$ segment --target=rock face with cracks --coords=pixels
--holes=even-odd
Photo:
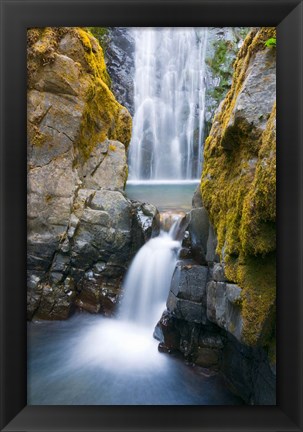
[[[230,385],[248,404],[276,404],[275,367],[275,307],[276,285],[275,273],[276,159],[275,48],[265,47],[266,40],[275,36],[275,30],[271,28],[253,29],[248,35],[236,59],[231,89],[216,113],[210,133],[205,143],[203,172],[201,182],[201,195],[196,191],[193,200],[193,208],[188,215],[188,237],[183,241],[182,258],[174,274],[165,312],[157,326],[155,334],[160,341],[160,351],[179,351],[190,361],[198,365],[221,371]],[[208,272],[205,280],[197,275]]]
[[[110,80],[106,68],[102,49],[91,33],[81,28],[34,28],[28,30],[28,108],[27,112],[28,132],[28,318],[61,319],[67,318],[75,307],[96,313],[111,314],[120,290],[122,278],[129,262],[148,234],[145,228],[137,223],[139,206],[126,199],[123,192],[127,177],[126,151],[131,135],[131,117],[127,110],[117,102],[110,89]],[[151,205],[144,225],[156,226],[157,210]],[[134,225],[142,233],[133,240]]]
[[[203,203],[208,212],[218,240],[217,251],[224,266],[227,279],[240,287],[241,293],[239,302],[242,320],[241,340],[249,346],[262,346],[269,347],[274,339],[276,282],[275,273],[276,232],[275,228],[276,208],[276,106],[275,102],[276,66],[275,48],[268,48],[265,44],[266,40],[275,36],[275,30],[270,27],[250,32],[240,50],[234,66],[234,75],[231,89],[222,103],[214,119],[210,133],[205,143],[204,160],[201,187]]]

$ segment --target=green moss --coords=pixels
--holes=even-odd
[[[243,250],[252,254],[264,254],[276,250],[276,232],[275,228],[276,210],[276,130],[275,126],[276,110],[276,106],[274,106],[266,128],[262,136],[262,142],[258,157],[258,161],[253,182],[243,204],[243,215],[240,227],[240,236]]]
[[[77,28],[77,34],[84,48],[86,61],[89,67],[89,71],[94,77],[102,79],[109,87],[111,83],[110,78],[106,69],[106,65],[105,63],[103,51],[101,47],[97,41],[90,32],[88,32],[81,28]]]
[[[234,257],[230,256],[226,257],[225,273],[228,279],[235,281],[242,289],[242,299],[243,335],[243,341],[247,344],[251,346],[259,345],[266,346],[273,330],[275,313],[276,281],[276,267],[275,252],[264,256],[245,256],[242,254],[238,257]]]
[[[131,129],[131,118],[127,110],[122,107],[116,100],[106,84],[100,78],[96,77],[92,81],[87,94],[87,100],[81,123],[80,134],[78,140],[78,146],[83,157],[87,159],[91,152],[98,142],[102,142],[107,138],[117,140],[121,142],[127,147],[130,141]],[[125,118],[125,128],[121,128],[121,124]]]
[[[121,142],[127,147],[130,141],[132,125],[131,118],[127,110],[118,103],[109,88],[110,80],[106,68],[103,51],[96,39],[88,32],[81,28],[77,28],[77,32],[85,51],[85,56],[89,69],[88,71],[91,76],[91,84],[88,89],[87,93],[86,104],[82,119],[78,143],[79,148],[82,156],[86,159],[98,142],[102,142],[107,138],[117,140]]]
[[[263,28],[260,30],[254,29],[249,34],[240,50],[234,65],[234,74],[231,88],[223,102],[220,110],[216,115],[204,148],[204,163],[201,184],[201,192],[203,201],[217,234],[217,252],[225,265],[225,271],[228,279],[238,284],[243,290],[242,312],[243,316],[243,340],[249,345],[261,344],[266,345],[272,328],[276,287],[275,274],[275,261],[276,235],[275,228],[276,206],[276,151],[275,122],[276,110],[274,106],[265,130],[252,133],[252,126],[242,119],[238,119],[232,126],[230,120],[239,94],[242,88],[251,57],[258,51],[266,49],[263,42],[275,35],[275,28]]]
[[[104,52],[105,52],[108,47],[108,34],[109,32],[107,27],[87,27],[86,29],[98,40]]]

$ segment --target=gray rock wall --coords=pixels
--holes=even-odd
[[[249,30],[247,27],[210,27],[208,30],[208,38],[206,50],[206,63],[205,76],[206,90],[205,123],[205,137],[208,135],[215,112],[231,86],[233,73],[233,64],[236,58],[237,53],[243,41]]]
[[[132,116],[134,115],[134,84],[133,80],[134,74],[134,41],[131,30],[126,27],[108,27],[107,45],[105,50],[107,69],[111,78],[111,88],[117,100],[128,109]]]

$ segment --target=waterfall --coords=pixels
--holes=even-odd
[[[180,247],[180,241],[175,240],[176,232],[178,221],[176,221],[168,232],[161,231],[159,236],[148,241],[139,251],[135,257],[128,271],[124,285],[124,297],[121,304],[120,315],[120,319],[138,324],[138,325],[153,328],[156,324],[165,308],[165,305],[177,259],[177,253]]]
[[[135,104],[135,113],[133,121],[133,130],[129,153],[130,180],[173,180],[195,179],[199,178],[201,173],[205,95],[205,81],[204,77],[207,34],[207,28],[142,28],[134,29],[135,51],[135,74],[134,78]]]

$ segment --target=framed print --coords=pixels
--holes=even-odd
[[[1,1],[1,431],[32,430],[259,430],[302,431],[302,158],[302,1],[155,1]]]

